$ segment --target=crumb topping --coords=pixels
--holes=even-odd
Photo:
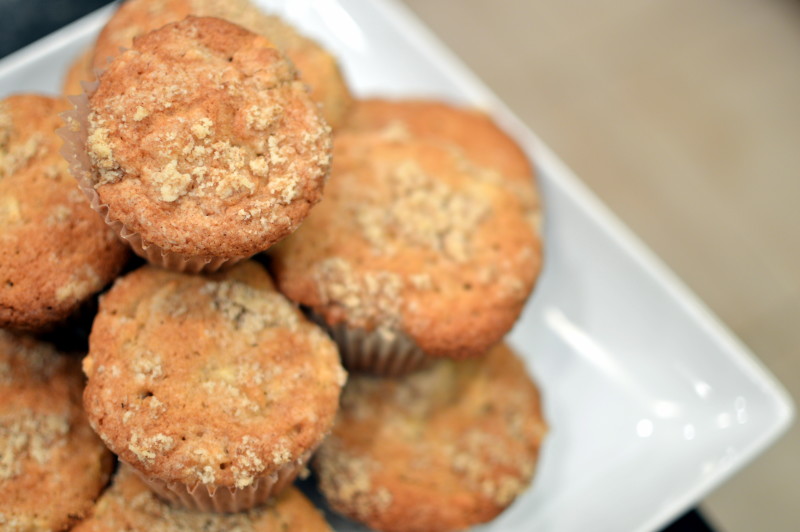
[[[10,383],[29,381],[43,383],[49,379],[57,372],[63,370],[65,363],[64,359],[60,357],[52,346],[44,342],[28,341],[22,341],[15,335],[0,328],[0,360],[8,371],[0,373],[0,379],[6,380]],[[14,360],[14,364],[9,363]]]
[[[16,198],[8,196],[0,197],[0,221],[2,221],[9,225],[17,223],[22,220],[21,204]]]
[[[392,120],[384,127],[378,131],[378,135],[387,141],[399,143],[406,142],[413,139],[413,137],[407,125],[402,120]]]
[[[320,484],[327,498],[334,500],[341,504],[346,504],[354,513],[358,517],[362,518],[384,511],[391,505],[392,499],[391,493],[385,487],[373,485],[372,476],[380,467],[375,461],[367,457],[353,455],[345,450],[334,441],[329,440],[321,449],[319,459],[322,465],[320,469]]]
[[[316,269],[317,286],[324,304],[340,306],[347,314],[349,322],[356,326],[371,328],[376,322],[383,328],[391,330],[399,325],[403,283],[400,275],[387,271],[371,271],[363,273],[358,273],[348,261],[340,257],[334,257],[318,263]]]
[[[56,300],[60,302],[70,299],[82,300],[90,294],[100,289],[103,285],[103,281],[91,265],[86,264],[78,268],[71,274],[66,283],[60,286],[56,290]],[[63,207],[69,213],[71,213],[71,208]],[[58,215],[58,212],[53,213]]]
[[[31,459],[41,466],[47,464],[51,457],[54,450],[65,445],[67,433],[71,430],[67,413],[53,414],[46,414],[27,409],[0,414],[0,480],[8,480],[15,477],[21,473],[24,460]]]
[[[172,437],[160,433],[150,437],[143,436],[141,432],[133,431],[130,442],[128,446],[129,450],[135,455],[140,462],[147,464],[152,464],[158,455],[173,448],[175,443]]]
[[[109,137],[109,129],[104,127],[96,127],[90,133],[87,139],[87,144],[88,152],[93,163],[98,169],[99,178],[95,186],[100,186],[105,184],[114,183],[121,179],[122,173],[118,164],[114,158],[112,146]],[[90,115],[90,121],[94,120],[94,115]]]
[[[452,469],[457,474],[465,479],[468,484],[475,487],[485,496],[500,506],[505,507],[527,488],[536,466],[536,458],[532,457],[518,462],[517,457],[509,454],[502,441],[497,435],[474,429],[462,435],[455,444],[447,449]],[[498,473],[498,469],[511,471],[509,473]]]
[[[38,132],[30,135],[26,141],[22,143],[15,143],[14,146],[9,148],[10,128],[12,127],[10,123],[4,127],[0,122],[0,128],[6,133],[0,133],[0,178],[12,175],[21,169],[26,167],[34,158],[41,155],[46,148],[44,135]],[[4,120],[1,114],[0,120]]]
[[[472,257],[472,234],[490,210],[490,206],[485,199],[456,190],[446,183],[425,172],[414,160],[406,159],[388,170],[380,179],[385,180],[389,190],[389,197],[379,203],[364,203],[357,206],[355,214],[360,229],[372,246],[375,253],[396,253],[396,238],[410,245],[423,246],[442,254],[454,261],[464,263]]]
[[[163,375],[161,356],[148,349],[142,349],[133,356],[131,361],[131,365],[134,372],[134,378],[137,383],[144,384],[155,380]]]
[[[137,122],[141,121],[149,116],[150,112],[142,106],[140,104],[136,109],[133,118],[133,120]]]
[[[236,330],[244,334],[253,334],[268,328],[285,328],[292,331],[296,331],[300,323],[300,318],[295,307],[284,297],[276,292],[266,292],[258,290],[243,282],[230,280],[224,280],[217,282],[210,281],[202,288],[202,293],[211,296],[210,305],[233,323]]]

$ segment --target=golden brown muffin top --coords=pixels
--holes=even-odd
[[[293,231],[320,198],[330,162],[330,131],[292,68],[270,41],[220,19],[189,17],[138,38],[131,49],[117,56],[101,76],[97,90],[91,95],[87,146],[95,172],[91,177],[102,202],[109,205],[111,218],[120,220],[125,227],[167,251],[198,256],[231,257],[248,256],[265,249]]]
[[[300,229],[272,251],[279,288],[290,298],[312,308],[330,324],[344,322],[349,326],[391,334],[400,331],[411,337],[427,355],[461,357],[481,355],[511,328],[531,291],[540,267],[540,241],[525,205],[492,172],[488,172],[448,146],[412,138],[344,130],[335,138],[335,163],[325,198]]]
[[[78,361],[59,354],[49,345],[25,336],[18,336],[0,329],[0,501],[0,529],[25,532],[64,530],[87,513],[108,478],[112,457],[91,429],[81,406],[80,396],[83,382]]]
[[[533,185],[533,169],[529,160],[518,144],[499,128],[487,114],[479,110],[453,106],[444,102],[424,100],[397,100],[367,99],[357,101],[347,119],[346,128],[355,131],[383,131],[387,135],[411,136],[420,139],[448,144],[458,149],[476,165],[489,169],[494,169],[506,178]]]
[[[331,126],[335,128],[342,122],[353,101],[335,59],[316,42],[298,33],[295,29],[278,17],[265,14],[248,0],[128,0],[122,4],[103,29],[96,42],[93,64],[96,69],[105,69],[109,58],[118,54],[120,47],[129,48],[135,37],[156,29],[168,23],[179,21],[190,15],[220,18],[237,24],[272,41],[295,65],[300,72],[302,80],[309,85],[312,99],[321,105],[322,114]]]
[[[318,327],[305,319],[297,308],[276,291],[267,273],[255,262],[245,262],[225,272],[204,277],[174,273],[146,266],[120,279],[103,298],[90,337],[90,353],[83,362],[88,381],[83,400],[93,427],[120,458],[148,475],[164,481],[242,488],[294,461],[317,446],[331,428],[341,387],[346,378],[333,343]]]
[[[84,301],[98,291],[118,273],[128,255],[126,249],[91,208],[70,174],[66,163],[59,153],[61,141],[54,131],[63,124],[57,114],[69,108],[65,101],[44,96],[26,94],[8,97],[0,102],[0,251],[0,327],[23,329],[41,329],[68,316]]]
[[[74,532],[117,532],[123,530],[130,532],[293,532],[332,532],[320,512],[295,487],[290,487],[268,506],[237,514],[220,514],[199,512],[173,507],[162,501],[140,480],[129,466],[122,463],[112,485],[99,500],[91,516],[76,527]]]
[[[390,532],[426,532],[459,530],[494,518],[528,487],[536,466],[540,445],[547,430],[541,411],[539,395],[521,360],[505,344],[498,344],[484,358],[460,362],[441,360],[426,370],[398,379],[384,379],[368,376],[351,376],[342,396],[342,405],[332,434],[323,444],[315,458],[314,466],[320,476],[320,488],[334,509],[375,529]]]

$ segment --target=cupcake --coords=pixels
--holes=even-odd
[[[537,390],[520,359],[503,343],[492,349],[484,358],[459,362],[441,359],[425,370],[397,379],[388,380],[369,376],[352,376],[343,392],[341,409],[332,433],[314,458],[314,469],[318,473],[320,489],[333,509],[378,531],[391,532],[446,532],[460,530],[491,520],[513,502],[529,485],[535,471],[541,443],[547,431]]]
[[[94,206],[136,252],[154,264],[183,271],[214,270],[264,250],[293,231],[319,200],[330,164],[330,132],[292,67],[268,40],[220,19],[191,17],[138,38],[131,49],[116,57],[99,79],[97,88],[78,102],[78,108],[70,117],[70,130],[64,133],[69,145],[65,153],[75,175]]]
[[[41,331],[64,320],[116,276],[128,257],[127,249],[95,214],[78,188],[59,152],[61,141],[54,131],[62,124],[57,114],[69,106],[64,100],[30,94],[12,96],[0,101],[0,255],[0,328],[8,328]]]
[[[515,323],[533,287],[541,265],[541,250],[536,216],[530,202],[518,196],[499,172],[478,165],[452,144],[382,131],[355,131],[345,128],[335,138],[334,163],[325,198],[296,233],[271,251],[277,283],[284,294],[308,308],[314,317],[328,328],[338,343],[346,368],[391,376],[418,369],[436,357],[465,358],[480,356],[501,339]]]
[[[122,4],[99,35],[93,56],[93,68],[101,70],[106,68],[108,60],[119,53],[120,48],[129,48],[134,38],[172,22],[179,21],[190,15],[213,17],[224,19],[239,25],[270,40],[290,59],[299,72],[303,82],[309,85],[312,99],[319,104],[324,118],[334,129],[342,122],[350,106],[352,99],[335,58],[316,42],[302,35],[278,17],[265,14],[248,0],[128,0]]]
[[[130,532],[275,532],[283,531],[300,532],[332,532],[322,515],[296,488],[290,487],[267,506],[242,513],[226,515],[191,511],[171,506],[157,498],[136,475],[129,466],[121,465],[112,485],[100,498],[91,516],[74,528],[73,532],[115,532],[123,530]]]
[[[80,396],[83,382],[78,361],[59,354],[49,345],[25,336],[19,336],[0,330],[0,502],[0,530],[39,532],[66,530],[87,513],[108,479],[114,460],[91,429],[81,406]]]
[[[345,377],[333,343],[320,328],[306,320],[297,308],[275,291],[269,276],[260,265],[247,261],[221,273],[205,277],[182,274],[146,266],[118,280],[102,300],[90,337],[90,351],[83,364],[88,380],[83,400],[90,422],[110,449],[138,472],[142,479],[167,501],[204,511],[230,512],[253,508],[289,485],[330,430]]]

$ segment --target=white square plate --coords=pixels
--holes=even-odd
[[[517,118],[401,5],[391,0],[262,0],[262,5],[287,17],[338,55],[357,95],[434,97],[484,107],[518,140],[537,164],[546,208],[546,265],[539,286],[511,338],[541,385],[552,430],[546,442],[534,486],[505,513],[481,531],[646,531],[656,529],[676,517],[766,448],[792,423],[793,404],[778,382],[632,234],[591,195],[577,179]],[[107,7],[0,61],[0,96],[22,91],[58,92],[63,74],[71,60],[89,44],[111,12]],[[361,530],[343,519],[334,519],[337,531]]]

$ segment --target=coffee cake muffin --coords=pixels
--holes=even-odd
[[[309,307],[316,317],[329,328],[338,343],[347,369],[390,375],[417,369],[430,357],[468,358],[482,355],[513,326],[536,280],[542,258],[536,220],[525,203],[491,172],[476,165],[459,151],[424,139],[344,130],[335,139],[334,167],[325,198],[296,233],[271,251],[279,289],[291,299]]]
[[[291,483],[332,426],[340,390],[346,378],[333,343],[320,328],[306,320],[297,308],[276,291],[266,271],[250,260],[221,273],[205,277],[182,274],[146,266],[118,280],[102,300],[90,337],[90,351],[83,364],[88,381],[83,401],[93,427],[119,459],[133,466],[147,483],[167,500],[206,511],[238,511],[256,506]]]
[[[62,124],[57,114],[69,107],[65,101],[44,96],[26,94],[8,97],[0,102],[0,251],[0,327],[40,331],[70,316],[80,305],[106,285],[119,271],[128,257],[127,249],[95,214],[78,188],[59,152],[61,142],[54,130]]]
[[[114,478],[113,485],[102,495],[91,516],[74,528],[75,532],[185,532],[332,532],[321,513],[294,487],[289,488],[267,506],[238,514],[217,514],[191,511],[171,506],[157,498],[137,476],[130,467],[123,464]]]
[[[0,530],[36,532],[65,530],[86,514],[108,479],[113,461],[112,457],[91,429],[81,406],[82,377],[78,361],[58,353],[49,345],[25,336],[18,336],[0,329],[0,502]]]
[[[537,390],[520,359],[503,343],[492,349],[484,358],[459,362],[440,360],[425,370],[397,379],[383,379],[367,376],[352,376],[343,392],[342,405],[333,431],[314,458],[314,469],[318,473],[321,491],[335,510],[376,530],[388,532],[440,532],[460,530],[493,519],[529,486],[535,470],[541,443],[547,431]]]
[[[101,76],[97,87],[70,117],[72,132],[66,134],[73,171],[95,207],[138,254],[159,265],[181,270],[213,270],[264,250],[293,231],[318,201],[329,169],[331,133],[291,65],[268,40],[221,19],[191,17],[138,38],[131,49],[116,57]]]
[[[109,58],[118,54],[120,48],[130,48],[134,38],[156,29],[168,23],[179,21],[190,15],[213,17],[227,20],[268,38],[293,62],[300,74],[301,80],[309,86],[312,99],[320,105],[323,116],[332,127],[337,127],[343,120],[350,106],[352,99],[335,58],[316,42],[302,35],[279,17],[265,14],[248,0],[129,0],[123,3],[99,35],[94,52],[93,67],[102,70],[106,68]]]

